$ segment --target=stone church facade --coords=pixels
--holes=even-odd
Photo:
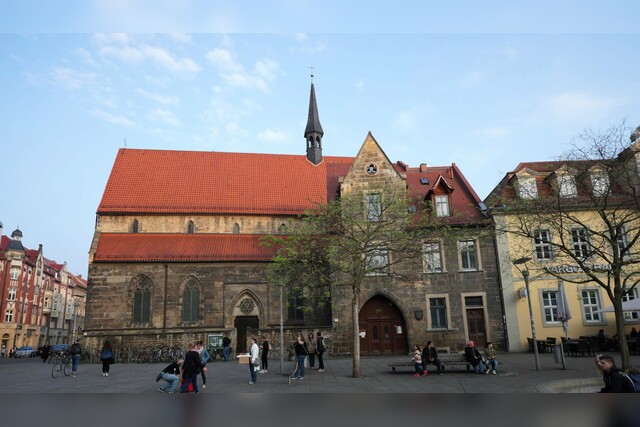
[[[331,354],[348,354],[353,351],[349,291],[333,288],[331,308],[301,312],[286,294],[281,301],[280,287],[266,280],[275,251],[261,242],[266,235],[286,234],[287,220],[296,220],[305,210],[345,193],[366,193],[368,188],[380,184],[396,186],[433,203],[435,213],[444,224],[458,230],[457,237],[437,238],[425,242],[422,268],[410,272],[408,281],[390,283],[373,276],[364,284],[360,305],[361,354],[366,355],[406,354],[410,346],[432,340],[439,346],[461,347],[470,337],[481,345],[490,340],[503,347],[504,331],[501,300],[491,222],[485,217],[480,200],[455,164],[442,167],[426,166],[411,167],[402,162],[391,162],[370,132],[355,157],[323,156],[323,139],[314,88],[311,84],[308,124],[305,130],[306,156],[265,154],[122,149],[118,153],[97,212],[96,229],[90,251],[85,345],[99,347],[106,338],[121,346],[148,345],[185,345],[187,341],[230,335],[235,352],[245,351],[248,335],[267,336],[277,356],[281,318],[285,329],[285,343],[290,343],[297,332],[323,331]]]

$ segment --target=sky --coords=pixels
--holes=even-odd
[[[287,0],[242,3],[189,1],[66,1],[63,9],[54,2],[23,1],[18,5],[0,5],[0,176],[5,190],[0,197],[0,217],[6,236],[19,226],[25,246],[36,249],[42,243],[46,258],[68,263],[69,271],[86,277],[96,212],[118,149],[127,148],[305,154],[304,130],[308,111],[310,75],[313,71],[320,119],[324,130],[323,155],[354,157],[370,130],[391,161],[439,166],[455,162],[483,200],[506,173],[524,161],[554,160],[567,151],[572,141],[587,128],[602,129],[622,123],[634,128],[640,124],[640,37],[636,20],[640,7],[633,2],[554,2],[542,0],[535,9],[518,7],[519,2],[455,2],[455,6],[429,2],[369,2],[367,8],[331,1],[320,2]]]

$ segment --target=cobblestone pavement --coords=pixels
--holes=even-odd
[[[414,378],[412,367],[401,367],[394,375],[387,364],[397,361],[405,361],[410,357],[368,357],[361,360],[362,379],[351,378],[352,359],[326,357],[325,372],[307,369],[303,380],[289,379],[287,374],[280,374],[280,359],[271,359],[268,373],[258,375],[257,383],[250,386],[248,366],[233,362],[216,361],[208,364],[207,389],[201,390],[203,394],[240,393],[489,393],[592,392],[600,389],[602,381],[595,368],[592,357],[566,357],[566,370],[554,362],[553,354],[540,354],[541,370],[536,372],[533,353],[507,353],[499,355],[500,364],[497,375],[479,375],[467,372],[461,367],[453,367],[443,375],[436,375],[433,369],[427,377]],[[0,393],[22,394],[45,393],[153,393],[160,394],[157,389],[165,382],[155,383],[156,374],[167,364],[112,364],[109,377],[102,377],[100,364],[80,363],[77,377],[51,378],[52,365],[35,358],[11,359],[0,359]],[[285,372],[290,373],[294,362],[284,361],[283,367]],[[632,356],[632,364],[640,367],[640,356]],[[613,353],[619,364],[619,354]]]

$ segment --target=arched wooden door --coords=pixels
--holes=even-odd
[[[365,303],[359,313],[359,329],[361,334],[360,343],[360,355],[406,355],[408,351],[407,335],[405,322],[401,312],[397,306],[387,298],[381,295],[376,295]]]

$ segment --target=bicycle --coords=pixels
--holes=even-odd
[[[69,355],[63,352],[63,353],[56,355],[56,360],[52,368],[52,378],[57,378],[63,374],[68,377],[71,371],[71,366],[70,359]]]

